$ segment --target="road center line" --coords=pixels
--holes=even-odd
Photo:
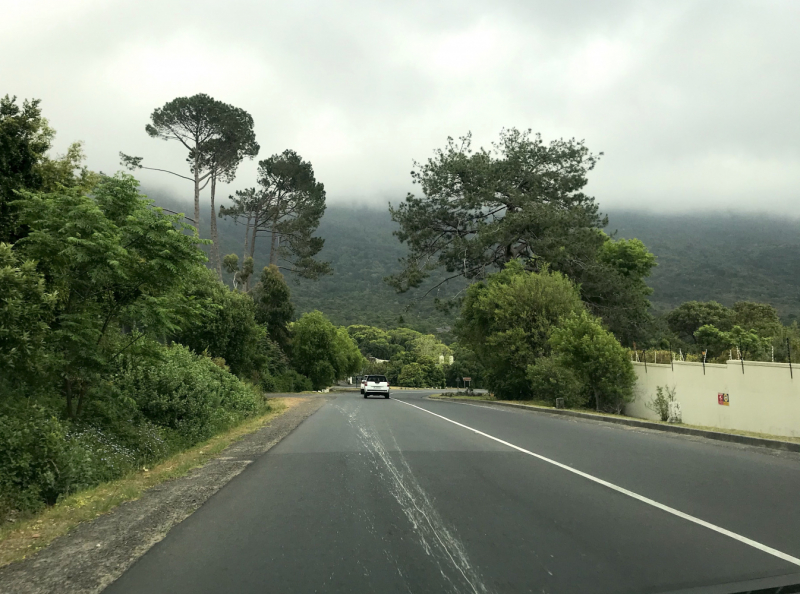
[[[594,482],[676,516],[694,523],[748,545],[754,548],[779,558],[800,567],[800,559],[768,546],[673,508],[619,486],[546,457],[535,453],[483,432],[418,406],[402,400],[394,399],[396,401],[415,408],[511,448],[563,469]]]

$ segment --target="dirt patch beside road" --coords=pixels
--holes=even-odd
[[[148,490],[139,499],[121,504],[110,512],[79,526],[67,534],[56,539],[50,546],[23,560],[0,568],[0,592],[27,594],[59,593],[70,594],[99,592],[123,573],[134,561],[165,536],[170,529],[187,517],[249,464],[270,449],[327,401],[329,397],[321,395],[308,395],[301,398],[281,399],[288,409],[262,428],[232,444],[215,457],[182,477],[162,483]]]

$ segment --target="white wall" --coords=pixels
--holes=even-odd
[[[793,364],[794,379],[791,378],[788,363],[744,362],[744,374],[741,361],[730,361],[726,364],[705,364],[705,375],[702,363],[678,362],[672,364],[652,364],[634,363],[637,379],[635,401],[626,406],[625,414],[632,417],[657,420],[658,416],[644,405],[655,397],[657,386],[676,387],[676,399],[681,405],[683,423],[726,429],[735,429],[783,436],[800,437],[800,364]],[[718,405],[718,392],[729,393],[729,406]]]

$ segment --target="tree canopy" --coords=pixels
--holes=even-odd
[[[280,345],[283,350],[288,351],[291,339],[288,326],[294,315],[294,307],[291,301],[291,292],[283,276],[275,265],[263,268],[259,281],[254,288],[251,293],[256,309],[256,320],[266,328],[270,338]]]
[[[319,310],[302,315],[301,319],[291,324],[292,338],[291,359],[294,366],[299,372],[310,378],[314,389],[321,389],[360,370],[364,360],[355,343],[344,328],[336,328]]]
[[[736,302],[731,309],[715,301],[702,302],[696,301],[686,301],[664,316],[669,328],[679,339],[703,346],[711,346],[708,340],[711,335],[706,331],[702,340],[698,335],[698,330],[709,325],[723,333],[731,331],[735,325],[744,330],[751,331],[762,337],[775,337],[781,332],[782,325],[774,307],[768,304],[746,301]]]
[[[402,270],[386,280],[400,292],[420,285],[434,269],[445,268],[451,279],[461,277],[471,281],[484,278],[513,260],[519,260],[526,270],[535,272],[548,268],[565,274],[579,285],[583,301],[627,341],[641,333],[648,318],[646,297],[650,292],[643,280],[656,262],[640,242],[605,245],[613,240],[600,230],[608,224],[593,198],[584,192],[589,173],[597,163],[600,155],[592,154],[582,141],[560,139],[546,144],[540,136],[511,128],[501,133],[500,140],[489,149],[472,150],[470,135],[455,141],[451,138],[444,149],[436,150],[433,157],[423,164],[415,164],[411,179],[421,187],[422,197],[411,194],[397,207],[390,206],[392,218],[401,226],[395,235],[409,246],[409,255],[401,260]]]
[[[187,234],[180,216],[167,215],[151,206],[138,192],[138,183],[130,176],[120,174],[112,178],[107,177],[95,188],[91,197],[84,195],[79,188],[64,188],[53,194],[23,193],[18,205],[20,222],[29,228],[29,233],[15,245],[23,257],[38,263],[39,269],[48,281],[48,289],[57,295],[51,330],[51,344],[58,356],[54,361],[64,382],[68,414],[79,413],[88,381],[107,367],[113,360],[144,337],[163,338],[199,313],[193,303],[179,290],[176,282],[205,260],[196,233]],[[77,409],[72,409],[73,394],[77,395]],[[128,329],[128,337],[118,335],[120,329]]]
[[[17,192],[21,190],[54,192],[64,187],[74,187],[86,192],[90,191],[100,179],[99,175],[89,170],[84,164],[84,157],[81,141],[70,144],[65,154],[55,158],[48,156],[55,133],[42,115],[39,100],[24,100],[21,106],[17,104],[16,97],[0,97],[0,242],[12,242],[24,236],[28,230],[18,222],[18,211],[12,204],[19,199]]]
[[[487,280],[469,286],[455,331],[460,344],[474,351],[485,370],[485,382],[488,388],[500,397],[508,399],[528,398],[530,392],[526,375],[528,366],[534,364],[536,359],[549,354],[550,347],[548,340],[553,329],[568,315],[583,309],[577,290],[563,274],[545,269],[539,273],[527,272],[519,261],[508,262],[503,271],[490,275]]]
[[[0,241],[8,242],[16,238],[17,225],[11,211],[11,202],[17,199],[15,191],[23,188],[34,189],[42,186],[42,177],[38,165],[44,158],[51,145],[53,134],[42,115],[39,100],[25,101],[21,106],[17,104],[16,98],[7,95],[0,99]]]
[[[253,118],[244,110],[217,100],[205,94],[201,93],[190,97],[178,97],[153,111],[145,128],[148,135],[167,141],[177,141],[188,150],[187,160],[192,178],[168,170],[142,166],[142,158],[119,153],[123,164],[130,170],[147,169],[165,172],[192,181],[194,185],[194,225],[200,231],[200,191],[211,183],[211,207],[212,263],[220,279],[222,265],[217,234],[215,198],[217,181],[229,182],[234,178],[237,167],[245,157],[253,158],[257,155],[260,148],[255,138]]]
[[[627,349],[623,348],[612,334],[602,327],[600,321],[586,311],[580,311],[571,314],[553,331],[549,341],[560,363],[574,373],[583,383],[595,402],[595,410],[619,413],[626,402],[633,399],[633,388],[636,377]]]
[[[222,209],[221,215],[245,220],[245,253],[253,257],[257,238],[266,234],[270,237],[269,263],[293,272],[303,278],[315,279],[331,272],[329,263],[314,259],[324,246],[324,239],[313,236],[326,209],[324,184],[316,181],[312,165],[292,150],[287,150],[259,162],[257,181],[260,187],[237,191],[235,197],[231,197],[234,206]]]

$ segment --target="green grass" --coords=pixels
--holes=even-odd
[[[463,393],[443,393],[432,397],[435,398],[448,399],[452,399],[478,401],[499,401],[492,395],[487,393],[470,395],[466,395]]]
[[[236,426],[202,443],[170,457],[151,468],[144,468],[125,477],[72,495],[36,514],[0,528],[0,567],[22,559],[50,544],[54,539],[67,533],[79,524],[93,519],[110,511],[121,503],[139,498],[146,490],[165,481],[183,476],[193,469],[203,464],[246,435],[254,432],[290,408],[300,403],[299,399],[276,399],[270,400],[271,410],[266,414],[248,419]]]

